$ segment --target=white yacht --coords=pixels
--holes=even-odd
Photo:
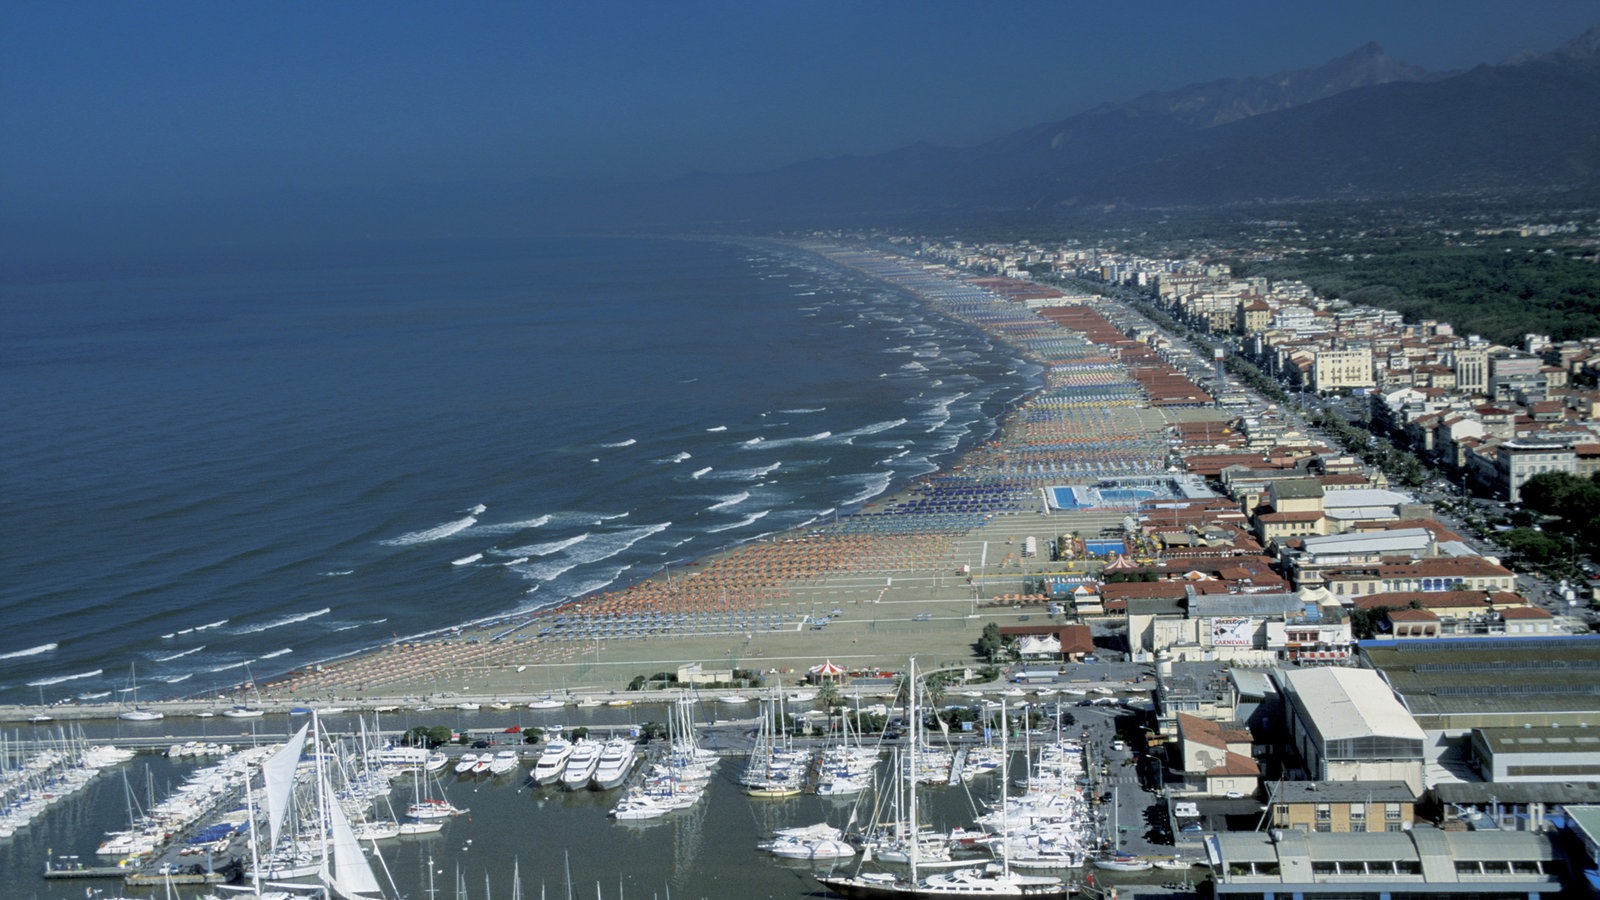
[[[560,737],[556,737],[547,742],[533,769],[533,779],[537,785],[549,785],[561,780],[565,768],[575,746],[572,742]]]
[[[627,779],[632,770],[637,759],[637,754],[633,742],[626,738],[613,738],[604,742],[596,768],[591,780],[591,787],[598,790],[608,790],[621,786]]]
[[[603,743],[584,738],[576,742],[561,777],[561,787],[570,790],[578,790],[587,787],[599,764]]]

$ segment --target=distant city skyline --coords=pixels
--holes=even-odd
[[[919,142],[964,147],[1141,94],[1224,78],[1258,76],[1318,65],[1374,40],[1396,59],[1432,70],[1459,69],[1553,49],[1600,22],[1597,0],[1554,0],[1518,5],[1484,0],[1299,4],[1234,0],[1224,2],[756,3],[690,1],[685,3],[507,4],[352,3],[255,5],[166,2],[12,3],[0,10],[0,128],[0,189],[9,197],[0,235],[29,233],[34,216],[70,230],[73,221],[149,206],[272,207],[309,194],[541,180],[657,181],[689,173],[758,171],[822,157],[875,154]]]

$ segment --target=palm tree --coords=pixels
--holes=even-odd
[[[818,691],[818,700],[829,713],[844,705],[844,697],[838,684],[833,681],[823,682]]]

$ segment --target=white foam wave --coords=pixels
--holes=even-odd
[[[709,533],[715,533],[737,529],[750,525],[770,514],[771,510],[763,510],[752,514],[737,522],[726,525],[705,529]]]
[[[564,557],[539,564],[519,568],[518,571],[535,580],[548,581],[578,566],[599,562],[624,552],[640,541],[671,527],[671,521],[605,533],[593,533],[583,542],[574,546]]]
[[[466,557],[460,558],[452,561],[452,566],[464,566],[478,561],[482,559],[484,554],[480,552],[472,554]]]
[[[724,479],[732,479],[755,480],[762,478],[781,467],[783,463],[779,461],[766,466],[747,469],[726,470],[718,477]]]
[[[816,408],[805,408],[783,409],[779,410],[780,413],[787,414],[809,414],[820,413],[826,411],[826,407],[820,407]]]
[[[631,446],[637,443],[637,440],[633,438],[629,438],[618,442],[600,444],[604,448],[621,448]]]
[[[50,652],[58,648],[58,643],[54,642],[39,645],[23,650],[15,651],[8,653],[0,654],[0,660],[27,657]]]
[[[477,504],[468,511],[472,516],[480,515],[486,511],[487,507],[483,504]]]
[[[483,525],[478,528],[477,532],[488,534],[508,534],[541,527],[549,523],[552,517],[548,514],[529,519],[511,522]]]
[[[199,652],[205,648],[205,644],[200,646],[165,656],[155,658],[154,662],[168,662],[174,660]]]
[[[174,684],[182,682],[192,677],[194,673],[190,672],[177,676],[165,679],[165,683],[170,684]]]
[[[204,625],[178,630],[177,634],[182,635],[186,635],[194,632],[198,632],[217,628],[228,623],[229,619],[222,619]]]
[[[211,668],[207,671],[213,673],[218,673],[235,669],[243,668],[249,664],[249,660],[235,663],[231,663]]]
[[[407,533],[378,543],[389,546],[407,546],[439,540],[451,536],[475,525],[478,521],[475,516],[469,516],[422,530]]]
[[[361,627],[359,623],[338,627],[331,630],[335,632],[340,632]]]
[[[727,426],[720,425],[711,427],[705,429],[705,431],[710,432],[724,432],[728,430]]]
[[[528,545],[512,549],[508,551],[522,557],[547,556],[561,551],[581,543],[590,537],[590,533],[586,532],[574,537],[540,544]]]
[[[903,418],[874,423],[846,432],[841,436],[852,439],[858,437],[876,434],[907,424],[907,420]]]
[[[659,464],[674,464],[683,462],[693,457],[687,452],[679,452],[671,457],[663,459],[653,460]]]
[[[353,574],[354,570],[340,570],[336,571],[330,571],[319,573],[325,577],[332,577],[347,576]]]
[[[528,562],[529,557],[525,556],[521,556],[505,562],[504,565],[509,567]]]
[[[859,477],[864,483],[864,487],[858,494],[843,502],[843,506],[850,506],[865,502],[881,494],[888,489],[893,477],[892,473],[873,473]]]
[[[713,467],[708,466],[697,470],[691,475],[691,478],[698,479],[714,470]]]
[[[707,507],[707,511],[713,511],[728,508],[738,504],[749,498],[752,495],[748,492],[740,492],[740,493],[727,496],[719,499],[719,502]]]
[[[271,659],[288,654],[293,652],[292,648],[284,648],[282,649],[265,654],[257,658],[259,660],[264,660]]]
[[[810,435],[799,437],[764,440],[758,437],[745,442],[744,446],[753,448],[758,446],[764,449],[785,447],[805,443],[812,443],[833,437],[833,431],[823,431]]]
[[[628,570],[632,566],[622,566],[609,576],[603,576],[592,578],[572,587],[567,592],[569,596],[578,597],[603,590],[615,583],[622,573]]]
[[[529,579],[537,581],[550,581],[571,570],[578,567],[581,563],[569,558],[561,558],[556,560],[543,562],[517,567],[516,571]]]
[[[96,677],[103,674],[103,669],[96,669],[91,671],[69,675],[44,678],[26,682],[27,686],[39,687],[52,685],[74,680]]]
[[[332,608],[323,608],[316,611],[288,616],[262,624],[242,627],[236,630],[235,634],[252,634],[304,621],[330,613]]]

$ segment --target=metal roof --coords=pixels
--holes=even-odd
[[[1373,670],[1335,667],[1285,671],[1284,678],[1293,692],[1300,697],[1302,709],[1314,720],[1321,738],[1328,742],[1369,737],[1391,737],[1421,741],[1425,739],[1424,732],[1391,692],[1381,676]]]

